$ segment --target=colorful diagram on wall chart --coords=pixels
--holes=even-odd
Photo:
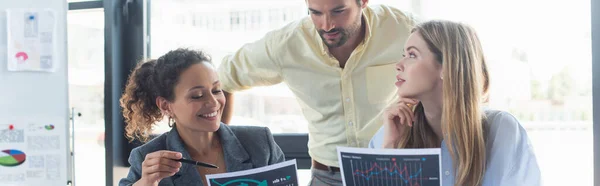
[[[18,150],[12,149],[9,149],[1,151],[3,153],[0,153],[0,166],[3,166],[12,167],[20,165],[24,163],[26,159],[26,154],[23,152]]]

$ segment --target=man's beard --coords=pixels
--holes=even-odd
[[[326,45],[330,48],[334,48],[339,47],[343,45],[347,42],[350,37],[357,33],[360,27],[360,22],[358,22],[348,27],[350,28],[336,28],[329,30],[331,31],[318,30],[318,32],[321,38]],[[325,34],[330,33],[334,33],[337,32],[340,34],[339,40],[337,42],[331,43],[324,37]]]

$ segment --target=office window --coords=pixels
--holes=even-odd
[[[104,115],[104,13],[103,9],[88,9],[86,10],[69,11],[67,15],[68,35],[68,71],[69,99],[70,107],[74,108],[76,113],[82,113],[81,117],[75,117],[75,125],[74,129],[75,137],[75,154],[75,181],[76,185],[102,186],[105,185]]]
[[[230,15],[230,19],[231,29],[234,30],[238,29],[240,24],[240,16],[239,12],[231,12]]]
[[[192,47],[205,50],[212,55],[215,65],[219,65],[223,57],[234,52],[244,44],[261,38],[270,29],[261,29],[263,11],[269,16],[269,22],[265,23],[266,27],[271,28],[280,27],[290,22],[272,22],[277,16],[281,19],[284,14],[289,14],[293,11],[306,13],[305,3],[301,1],[283,1],[267,8],[262,8],[254,6],[257,2],[223,1],[207,2],[173,1],[160,0],[151,2],[151,22],[152,36],[151,57],[155,58],[177,47]],[[269,126],[274,133],[307,133],[307,127],[296,127],[307,125],[296,100],[284,84],[269,87],[257,88],[236,94],[235,105],[235,111],[232,124]],[[163,21],[162,17],[172,16],[176,13],[189,17],[200,14],[213,24],[218,23],[222,20],[227,20],[230,24],[230,30],[226,31],[213,26],[206,29],[193,28],[194,23],[174,22]],[[275,16],[270,14],[274,10],[280,14]],[[220,9],[224,4],[230,7]],[[208,11],[209,8],[211,13],[202,13]],[[297,17],[287,16],[296,19]]]
[[[281,17],[278,14],[278,9],[270,9],[268,10],[269,18],[269,25],[279,25]],[[272,29],[271,27],[268,29]]]
[[[258,29],[260,25],[261,17],[260,12],[257,10],[253,10],[251,11],[250,26],[251,24],[250,28],[254,30],[254,29]]]
[[[192,19],[192,25],[197,27],[201,25],[202,25],[202,16],[199,14],[193,14]]]

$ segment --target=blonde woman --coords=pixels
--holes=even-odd
[[[384,112],[384,125],[371,140],[370,148],[442,148],[442,178],[444,186],[456,185],[463,186],[522,185],[533,186],[540,185],[540,171],[526,132],[517,119],[507,112],[483,109],[481,104],[485,101],[489,83],[488,72],[479,39],[472,28],[463,24],[447,21],[431,21],[420,24],[414,28],[405,45],[405,57],[396,65],[397,73],[397,92],[402,101],[389,106]]]

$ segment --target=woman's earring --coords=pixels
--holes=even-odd
[[[172,118],[173,117],[169,116],[168,121],[168,125],[169,127],[173,127],[172,122],[171,124]]]

